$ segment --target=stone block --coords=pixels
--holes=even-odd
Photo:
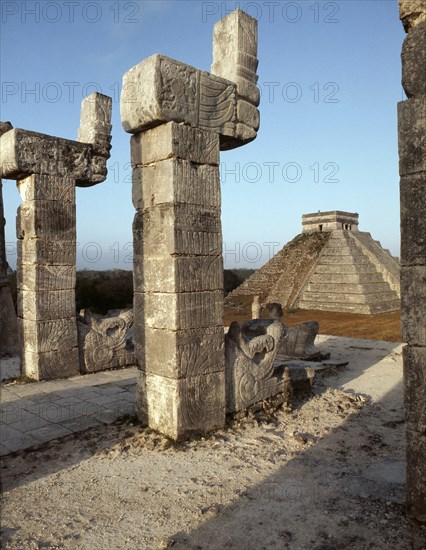
[[[148,424],[151,428],[159,431],[176,440],[186,437],[191,434],[203,433],[223,427],[225,420],[225,390],[224,371],[210,374],[179,379],[171,379],[151,373],[140,372],[137,387],[137,414],[143,424]]]
[[[71,290],[75,288],[76,280],[76,270],[74,266],[68,265],[44,265],[18,264],[17,269],[17,288],[23,290]]]
[[[415,174],[401,178],[400,183],[400,197],[401,241],[401,265],[407,265],[424,264],[426,257],[426,172]]]
[[[426,9],[425,5],[424,0],[399,0],[399,8],[400,18],[403,24],[405,31],[408,32],[416,27],[420,23],[426,20]]]
[[[175,379],[209,374],[224,371],[224,337],[223,326],[218,327],[210,327],[203,329],[196,329],[176,331],[143,327],[141,337],[141,353],[138,352],[138,361],[139,367],[147,372]]]
[[[399,160],[399,171],[401,176],[405,176],[426,171],[426,141],[424,137],[426,129],[426,94],[421,95],[398,103],[398,138]]]
[[[79,374],[79,358],[78,347],[66,350],[61,350],[44,353],[35,353],[25,350],[22,356],[22,370],[23,374],[36,380],[45,380],[65,378]]]
[[[253,105],[247,101],[239,100],[237,104],[237,118],[240,123],[252,129],[257,132],[259,128],[260,122],[260,117],[259,110]]]
[[[20,194],[23,201],[34,201],[38,200],[51,201],[58,201],[66,203],[75,203],[75,181],[71,178],[65,176],[60,178],[51,176],[44,174],[34,174],[28,177],[18,180],[17,186]]]
[[[0,335],[1,333],[0,342],[0,356],[3,354],[14,354],[18,353],[19,347],[19,343],[17,333],[17,322],[16,313],[12,298],[11,290],[9,285],[0,286]]]
[[[425,433],[419,433],[415,431],[407,430],[406,435],[406,451],[407,463],[406,496],[407,514],[410,518],[422,523],[426,523],[426,500],[425,496],[426,478],[426,437]]]
[[[208,291],[204,292],[174,293],[143,293],[135,292],[134,297],[135,319],[144,319],[146,326],[152,328],[178,330],[223,326],[223,291]],[[141,307],[143,312],[142,318],[140,311]]]
[[[22,338],[23,348],[29,352],[38,353],[44,353],[56,351],[66,351],[78,346],[77,335],[77,326],[75,316],[74,318],[53,320],[54,321],[40,321],[18,318],[19,331]]]
[[[405,421],[408,429],[426,434],[426,347],[408,346],[404,346],[403,351],[404,385],[404,397]]]
[[[223,262],[221,254],[206,256],[155,256],[147,255],[136,262],[135,267],[135,272],[139,292],[189,292],[223,290]]]
[[[76,241],[66,241],[47,239],[19,239],[17,242],[17,261],[18,265],[26,264],[33,265],[42,265],[75,266],[76,260]]]
[[[135,255],[143,249],[145,255],[160,255],[164,254],[185,255],[214,255],[222,252],[222,238],[220,218],[220,209],[206,208],[191,205],[177,204],[163,205],[143,211],[136,211],[133,226],[133,231],[135,246]],[[136,245],[137,241],[141,241],[140,245]]]
[[[33,238],[68,240],[75,240],[76,236],[76,212],[75,203],[56,201],[35,200],[33,201],[26,201],[19,206],[16,220],[17,224],[16,231],[18,239],[35,239]]]
[[[78,133],[78,141],[92,144],[97,154],[109,159],[111,147],[110,142],[111,138],[110,135],[112,127],[110,123],[112,112],[112,98],[99,93],[94,93],[82,100],[80,119],[80,127]]]
[[[75,317],[75,290],[67,290],[53,291],[49,290],[37,291],[32,291],[22,290],[18,292],[17,307],[18,317],[35,320],[50,320],[71,318]]]
[[[257,20],[241,10],[235,10],[219,21],[215,24],[213,34],[213,59],[212,72],[233,82],[237,82],[241,76],[247,80],[252,81],[256,84],[257,54],[258,47],[257,43],[258,25]],[[245,68],[247,72],[242,73],[241,68]]]
[[[425,20],[417,25],[409,32],[403,44],[402,51],[402,82],[406,95],[410,98],[422,94],[426,94],[426,17]]]
[[[422,266],[401,267],[401,311],[402,337],[403,341],[413,345],[421,345],[426,346],[426,265]]]
[[[219,134],[221,138],[220,142],[222,148],[222,137],[228,138],[226,148],[238,147],[247,143],[246,132],[242,136],[239,132],[237,112],[236,84],[227,80],[189,66],[159,54],[155,54],[131,69],[124,75],[120,106],[122,123],[125,131],[135,134],[169,122],[184,123],[191,126]]]
[[[15,128],[0,136],[0,177],[19,180],[35,174],[42,174],[61,178],[65,176],[76,181],[77,186],[87,187],[103,181],[106,176],[106,158],[99,155],[92,144],[87,144],[29,131]]]
[[[144,167],[140,170],[136,169],[133,173],[132,183],[133,193],[133,201],[137,208],[151,208],[158,205],[173,203],[183,203],[189,205],[198,205],[204,208],[210,207],[219,209],[221,205],[220,176],[218,166],[197,164],[181,159],[168,159]]]
[[[198,128],[194,128],[183,123],[179,124],[172,122],[155,127],[145,132],[132,136],[131,141],[131,157],[133,166],[145,165],[171,158],[178,158],[201,164],[219,165],[219,137],[217,133],[205,131]]]

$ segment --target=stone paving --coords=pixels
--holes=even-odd
[[[113,422],[123,415],[134,414],[135,406],[136,366],[124,369],[102,372],[60,380],[22,384],[11,383],[0,386],[0,456],[34,447],[46,442],[90,428]]]

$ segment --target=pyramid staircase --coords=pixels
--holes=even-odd
[[[367,233],[356,231],[333,230],[315,265],[307,279],[294,305],[302,309],[345,312],[367,314],[376,314],[400,309],[399,288],[399,265],[391,255],[387,252]]]

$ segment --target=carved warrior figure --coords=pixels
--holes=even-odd
[[[124,74],[121,101],[121,116],[124,129],[131,134],[131,155],[133,170],[133,201],[136,211],[134,222],[134,302],[135,350],[140,372],[137,394],[137,413],[142,422],[174,438],[180,438],[191,432],[203,432],[223,426],[225,421],[225,376],[223,322],[223,274],[219,161],[219,151],[241,146],[255,139],[259,125],[257,74],[257,21],[241,10],[237,10],[218,22],[214,29],[212,74],[158,54],[152,55]]]
[[[245,409],[254,404],[283,392],[287,389],[289,382],[289,375],[287,371],[274,368],[274,361],[286,332],[286,327],[281,323],[282,311],[280,304],[267,304],[266,307],[271,318],[267,319],[246,321],[240,325],[235,321],[231,323],[229,330],[225,337],[226,398],[227,412],[231,413]]]
[[[112,99],[97,92],[83,100],[78,142],[16,128],[7,130],[0,138],[0,177],[17,180],[17,185],[23,201],[18,210],[17,221],[18,254],[17,269],[18,303],[18,323],[21,340],[21,367],[24,375],[38,380],[71,376],[79,373],[79,361],[75,299],[76,257],[75,186],[88,187],[104,181],[107,174],[106,162],[109,157]]]
[[[94,315],[89,309],[81,312],[78,321],[80,363],[82,372],[94,372],[107,369],[126,366],[135,364],[133,337],[133,311],[129,309],[109,311],[106,316]]]

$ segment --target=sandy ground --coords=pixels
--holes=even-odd
[[[296,398],[291,406],[272,415],[264,413],[231,423],[227,428],[208,437],[175,445],[161,436],[138,427],[128,420],[47,445],[44,449],[7,457],[2,464],[2,546],[8,549],[64,548],[69,549],[236,549],[240,550],[301,549],[329,550],[352,549],[397,549],[422,548],[426,533],[410,525],[404,517],[404,440],[401,345],[363,340],[322,337],[322,349],[332,351],[332,358],[349,358],[350,366],[316,383],[312,395]]]

